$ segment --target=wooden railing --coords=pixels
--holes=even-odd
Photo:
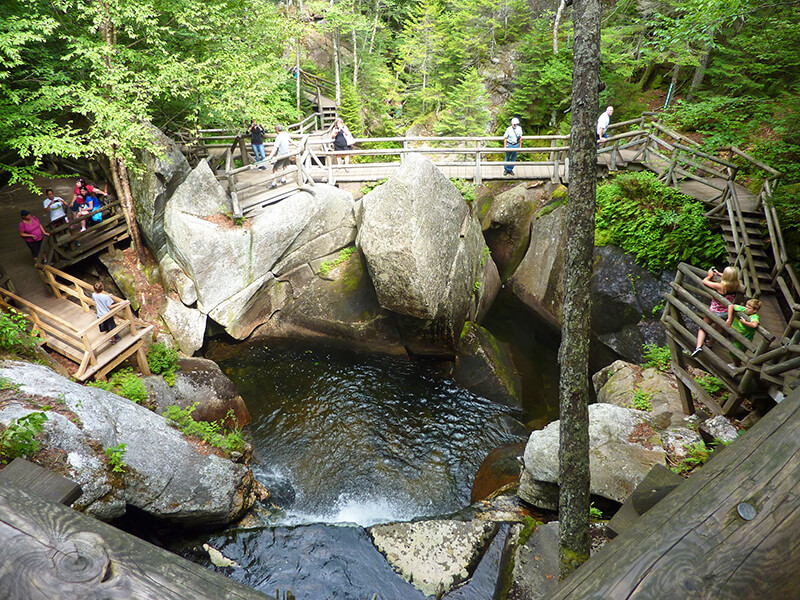
[[[783,379],[778,377],[783,371],[778,373],[763,365],[774,357],[767,354],[775,337],[761,325],[757,328],[758,339],[748,340],[709,310],[709,301],[713,298],[726,307],[729,303],[725,298],[701,282],[707,272],[682,262],[671,285],[671,291],[665,295],[667,303],[662,318],[667,330],[672,359],[672,370],[676,376],[684,411],[688,414],[694,414],[694,408],[691,398],[692,394],[715,414],[729,414],[738,408],[747,393],[751,391],[754,385],[783,385]],[[686,368],[689,363],[697,365],[716,376],[729,391],[728,398],[720,404],[695,379]],[[696,335],[685,326],[686,320],[707,332],[707,340],[712,340],[742,364],[739,368],[731,365],[708,349],[689,359],[696,343]],[[702,320],[704,316],[710,319],[711,325]]]
[[[149,374],[146,358],[141,348],[142,338],[151,330],[153,326],[142,326],[132,313],[129,302],[109,293],[116,305],[106,314],[83,327],[78,327],[59,316],[25,299],[6,287],[0,287],[0,306],[7,308],[15,307],[26,313],[35,328],[44,333],[45,343],[55,351],[61,353],[80,365],[74,377],[82,382],[93,376],[104,378],[106,374],[133,353],[137,353],[140,370],[145,374]],[[47,265],[39,265],[40,272],[57,299],[71,298],[86,312],[94,310],[96,305],[91,296],[92,286],[68,274]],[[99,324],[114,318],[116,325],[111,331],[97,333]],[[116,335],[124,339],[116,346],[111,345],[111,341]]]

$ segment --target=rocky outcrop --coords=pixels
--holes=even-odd
[[[177,145],[159,130],[152,127],[153,141],[158,150],[152,151],[148,149],[139,151],[139,158],[144,168],[131,173],[130,183],[137,220],[145,242],[160,259],[165,253],[164,213],[168,198],[183,181],[191,170],[190,166]]]
[[[499,276],[482,237],[480,226],[458,191],[431,161],[421,156],[411,154],[386,183],[373,190],[362,199],[358,216],[357,245],[363,253],[380,306],[400,316],[398,323],[407,347],[414,353],[454,353],[463,324],[467,320],[478,320],[481,307],[489,304],[499,288]]]
[[[470,501],[474,502],[488,498],[501,489],[506,490],[510,486],[518,483],[520,477],[525,444],[505,444],[491,451],[481,464],[474,478],[471,493]]]
[[[592,298],[592,325],[595,336],[610,349],[627,360],[641,363],[643,343],[664,344],[665,332],[659,321],[664,292],[669,289],[672,274],[665,272],[656,277],[635,263],[634,257],[613,246],[595,247]],[[531,240],[528,250],[519,266],[505,283],[514,295],[555,327],[560,327],[563,292],[563,271],[566,236],[566,206],[551,203],[538,211],[531,226]]]
[[[156,404],[156,413],[161,414],[170,406],[174,405],[184,409],[197,405],[192,414],[193,419],[200,421],[226,421],[231,410],[236,426],[245,427],[250,421],[250,415],[244,402],[233,383],[221,370],[215,362],[201,358],[180,358],[174,384],[170,387],[161,376],[150,376],[144,380],[150,394],[150,399]]]
[[[394,523],[372,526],[369,531],[375,545],[398,574],[427,596],[448,592],[458,584],[468,579],[477,565],[486,546],[496,532],[496,524],[484,521],[424,520],[415,522]]]
[[[191,356],[202,347],[206,329],[207,316],[198,310],[186,306],[180,301],[167,297],[165,303],[159,313],[161,318],[164,322],[181,350],[186,355]]]
[[[558,548],[559,522],[552,522],[538,525],[523,539],[519,539],[524,530],[522,525],[514,525],[507,546],[507,553],[513,557],[513,563],[507,584],[501,587],[508,589],[506,600],[526,600],[550,597],[555,591],[559,581]],[[506,574],[501,573],[501,578]]]
[[[721,415],[718,415],[701,423],[699,428],[701,434],[710,442],[715,441],[730,444],[738,439],[738,432],[728,419]]]
[[[20,392],[46,399],[48,404],[45,443],[54,449],[62,448],[66,453],[66,468],[70,476],[86,488],[77,505],[89,513],[105,519],[117,517],[124,513],[126,505],[134,506],[155,517],[194,527],[223,525],[236,519],[254,503],[256,486],[252,474],[246,466],[232,462],[195,445],[160,416],[130,401],[103,390],[74,383],[43,366],[26,363],[5,362],[0,369],[0,376],[19,386]],[[7,425],[12,419],[34,409],[24,403],[23,398],[9,403],[0,410],[0,421]],[[106,453],[116,447],[125,465],[123,473],[110,474]]]
[[[474,393],[504,405],[521,409],[521,399],[522,385],[521,378],[514,368],[510,350],[507,345],[499,341],[486,329],[468,320],[463,328],[454,370],[453,377],[458,384]]]
[[[655,464],[664,464],[666,456],[658,436],[654,430],[647,413],[606,404],[592,404],[589,408],[589,428],[591,493],[622,503]],[[558,505],[558,464],[559,422],[555,421],[541,430],[532,433],[526,446],[524,457],[524,469],[520,480],[519,496],[528,503],[555,511]]]

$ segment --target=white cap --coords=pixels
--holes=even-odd
[[[520,122],[518,118],[515,117],[511,119],[511,125],[519,125]]]

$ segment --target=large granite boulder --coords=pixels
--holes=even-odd
[[[520,375],[516,372],[508,345],[497,340],[489,331],[473,322],[467,321],[463,328],[453,375],[454,379],[460,386],[488,399],[521,410],[521,400],[522,384]]]
[[[589,428],[591,493],[622,503],[655,464],[664,464],[666,456],[659,437],[653,428],[647,413],[608,404],[591,404],[589,408]],[[526,502],[555,511],[558,505],[558,469],[559,421],[555,421],[541,430],[532,433],[526,446],[524,457],[524,466],[518,494]]]
[[[131,173],[130,184],[138,223],[145,242],[159,259],[165,254],[164,212],[168,199],[172,193],[183,181],[191,170],[190,166],[177,145],[157,128],[152,127],[153,141],[155,150],[143,149],[138,152],[143,168]]]
[[[426,595],[445,594],[470,577],[478,564],[485,550],[497,531],[497,524],[487,521],[424,520],[413,522],[391,523],[372,526],[369,531],[375,545],[396,572]]]
[[[672,279],[671,273],[663,272],[657,276],[636,264],[632,256],[613,246],[595,247],[594,256],[594,274],[592,286],[592,325],[595,336],[612,351],[626,360],[641,362],[643,343],[664,344],[665,333],[659,320],[663,297]],[[530,246],[519,266],[505,283],[514,295],[556,328],[560,328],[564,277],[563,269],[566,238],[566,206],[552,203],[537,211],[532,224]]]
[[[144,379],[151,399],[154,403],[158,414],[163,414],[167,407],[174,405],[184,409],[197,405],[191,416],[197,421],[227,421],[230,410],[237,427],[245,427],[250,421],[250,414],[234,383],[226,376],[215,362],[202,358],[180,358],[174,384],[170,387],[161,376],[151,376]]]
[[[628,408],[634,408],[634,394],[639,391],[647,396],[652,407],[650,411],[651,421],[655,429],[662,430],[672,427],[680,427],[685,426],[683,410],[674,375],[660,371],[654,368],[644,368],[620,360],[615,362],[594,374],[592,379],[598,403],[607,403]]]
[[[359,212],[357,245],[363,254],[381,307],[397,314],[402,336],[412,353],[454,354],[463,324],[467,319],[478,321],[482,308],[486,308],[499,289],[499,276],[482,235],[480,225],[456,188],[430,160],[418,155],[410,155],[386,183],[373,190],[362,199]]]
[[[187,307],[183,303],[168,296],[165,303],[159,312],[161,318],[183,353],[190,357],[203,346],[204,338],[206,329],[207,315],[196,309]]]
[[[45,443],[66,451],[66,468],[70,477],[87,486],[77,505],[90,513],[107,519],[123,515],[126,505],[134,506],[155,517],[194,527],[223,525],[236,519],[252,506],[255,500],[256,486],[251,471],[246,467],[216,455],[188,440],[162,417],[130,401],[100,389],[77,384],[40,365],[7,361],[0,368],[0,376],[18,386],[21,392],[47,401],[49,419],[45,425]],[[126,444],[123,452],[124,474],[110,474],[105,451]],[[6,405],[0,414],[0,420],[6,424],[13,418],[34,409],[25,403],[21,400]]]

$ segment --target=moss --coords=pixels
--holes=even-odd
[[[552,200],[566,200],[568,193],[568,189],[565,185],[560,185],[552,192],[551,196]]]
[[[350,246],[341,249],[338,256],[335,260],[322,262],[319,268],[319,275],[324,277],[333,269],[347,261],[356,251],[355,246]]]
[[[535,215],[535,219],[541,218],[549,214],[558,208],[566,204],[566,199],[562,200],[554,200],[550,202],[540,209]]]
[[[589,556],[588,552],[584,553],[577,553],[560,545],[559,559],[560,567],[560,579],[563,580],[585,562],[588,560]]]

